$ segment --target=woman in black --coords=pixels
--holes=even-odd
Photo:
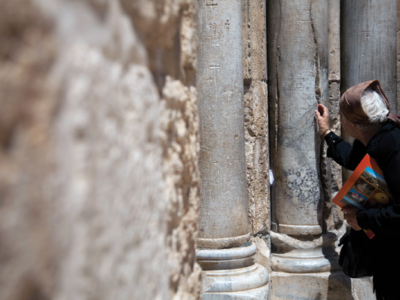
[[[400,128],[400,120],[398,116],[389,113],[390,105],[378,81],[375,80],[361,83],[347,90],[340,99],[340,111],[342,127],[355,139],[352,146],[329,129],[329,118],[328,109],[320,104],[315,112],[318,120],[320,133],[328,145],[328,156],[347,169],[354,170],[367,153],[376,160],[383,173],[391,193],[397,202],[386,207],[361,210],[350,207],[343,208],[345,218],[353,230],[370,229],[375,233],[375,237],[371,240],[373,277],[374,286],[376,293],[377,299],[400,299]]]

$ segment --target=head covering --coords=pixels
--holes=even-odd
[[[363,93],[367,88],[371,88],[379,94],[385,102],[388,109],[390,112],[390,104],[387,97],[384,92],[378,80],[372,80],[370,81],[362,82],[348,89],[342,96],[339,103],[340,110],[349,121],[355,124],[370,124],[368,115],[364,111],[361,104],[361,98]],[[388,113],[388,119],[393,121],[397,127],[400,127],[400,116]]]

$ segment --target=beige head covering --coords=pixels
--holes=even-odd
[[[348,89],[342,96],[339,103],[340,110],[349,121],[355,124],[370,124],[369,119],[367,115],[364,111],[361,104],[361,97],[364,91],[369,87],[374,90],[381,95],[386,104],[389,111],[390,111],[390,104],[378,80],[365,81],[367,82],[360,83]],[[388,113],[388,119],[392,120],[396,125],[398,127],[400,127],[400,117],[396,115]]]

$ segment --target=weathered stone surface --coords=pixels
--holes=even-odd
[[[251,238],[252,242],[256,244],[257,246],[257,252],[255,256],[254,257],[254,261],[259,264],[263,266],[267,269],[268,273],[271,274],[272,270],[271,271],[270,258],[271,254],[269,242],[268,240],[266,241],[264,236],[257,236]]]
[[[168,262],[170,277],[170,283],[171,299],[194,299],[200,296],[200,268],[196,262],[195,243],[198,233],[197,228],[199,201],[198,140],[197,92],[194,87],[186,87],[180,81],[167,77],[162,96],[161,132],[164,152],[163,156],[165,168],[165,187],[168,201],[167,228],[167,244],[169,249]]]
[[[197,86],[199,98],[200,134],[200,157],[199,164],[201,180],[200,194],[201,198],[199,226],[199,246],[204,247],[209,247],[208,239],[226,239],[211,246],[221,248],[239,246],[248,240],[247,234],[249,234],[247,208],[246,174],[244,142],[244,128],[242,62],[242,32],[241,5],[239,0],[230,2],[224,1],[202,1],[199,7],[199,35],[201,42],[199,46],[199,62],[197,78]]]
[[[367,80],[379,79],[391,105],[391,111],[395,114],[397,110],[396,79],[396,49],[397,5],[396,0],[372,0],[367,2],[353,1],[344,1],[341,10],[341,50],[342,64],[341,68],[342,78],[342,92],[354,85]]]
[[[264,230],[268,230],[270,226],[269,178],[268,131],[268,95],[266,82],[258,81],[253,81],[250,88],[244,96],[245,130],[245,143],[247,176],[247,191],[249,216],[251,231],[254,234]]]
[[[270,236],[274,247],[270,262],[273,271],[271,275],[272,288],[271,299],[351,299],[351,286],[350,279],[343,275],[337,263],[338,257],[335,247],[336,239],[344,232],[339,232],[341,221],[333,216],[331,200],[333,194],[340,186],[340,173],[332,175],[332,164],[326,157],[326,147],[319,135],[314,113],[319,102],[330,108],[333,126],[338,126],[337,113],[337,104],[340,82],[340,69],[337,64],[339,55],[338,47],[339,43],[338,20],[331,27],[330,35],[328,29],[328,1],[270,1],[268,7],[269,94],[271,163],[275,176],[275,184],[272,191],[273,217],[277,224],[277,232],[271,231]],[[334,43],[329,43],[329,38],[334,38]],[[329,82],[330,74],[333,79]],[[333,56],[330,60],[329,53]]]
[[[196,1],[186,0],[164,3],[161,21],[152,8],[159,8],[159,1],[128,2],[110,1],[19,0],[0,2],[0,142],[0,189],[1,199],[0,222],[0,258],[2,262],[0,273],[0,299],[195,299],[199,297],[200,271],[194,256],[198,209],[197,130],[196,90],[186,86],[193,78],[196,62]],[[158,37],[153,43],[140,41],[151,28]]]
[[[268,286],[267,284],[269,279],[267,270],[258,264],[254,264],[251,266],[238,269],[218,271],[204,271],[203,286],[203,299],[222,300],[232,300],[241,299],[245,300],[262,299],[267,299],[268,291]]]
[[[246,83],[249,80],[254,80],[265,81],[267,78],[267,61],[266,49],[267,40],[266,31],[266,2],[261,0],[242,0],[243,36],[243,76]]]
[[[322,233],[322,208],[324,197],[319,177],[320,149],[321,142],[314,120],[314,110],[318,103],[326,103],[328,99],[328,3],[324,1],[305,1],[301,2],[285,1],[270,1],[268,5],[268,30],[269,42],[268,46],[269,86],[270,136],[271,164],[275,177],[275,184],[273,188],[273,199],[274,217],[278,224],[278,232],[297,235],[313,235]]]
[[[258,0],[256,1],[244,0],[242,4],[243,32],[243,68],[245,93],[244,98],[245,130],[245,142],[247,177],[247,188],[249,219],[252,233],[255,234],[259,232],[270,228],[269,170],[268,131],[268,94],[266,80],[267,71],[266,44],[266,2]]]
[[[176,79],[180,79],[187,85],[195,85],[195,73],[197,66],[197,1],[191,0],[120,0],[123,7],[138,32],[139,36],[144,43],[147,49],[148,58],[147,62],[153,74],[156,83],[160,91],[165,83],[165,75],[169,75]]]
[[[341,76],[340,71],[340,0],[329,0],[329,42],[328,70],[329,82],[329,100],[327,106],[329,110],[330,120],[330,129],[340,136],[341,129],[339,109],[340,91]],[[327,146],[324,141],[322,144],[321,167],[321,176],[325,199],[324,212],[323,218],[324,222],[323,226],[325,230],[329,230],[338,229],[343,223],[343,216],[340,209],[330,202],[340,189],[342,185],[342,167],[331,159],[327,158]]]
[[[329,33],[329,55],[328,59],[329,63],[329,81],[333,83],[335,81],[340,82],[341,77],[340,66],[340,0],[328,0],[329,18],[329,29],[328,27]]]
[[[331,272],[308,274],[292,274],[276,272],[272,272],[271,279],[273,283],[271,287],[271,300],[285,300],[292,299],[301,300],[318,299],[341,300],[346,300],[353,299],[351,292],[351,283],[350,278],[342,276],[341,272]]]
[[[322,148],[322,155],[321,172],[323,185],[325,196],[324,214],[323,218],[325,221],[324,227],[328,230],[337,229],[343,225],[343,214],[338,206],[334,205],[331,201],[336,195],[342,186],[343,181],[342,178],[342,167],[331,159],[327,157],[327,146],[324,141]],[[329,82],[329,102],[330,124],[330,129],[340,136],[341,132],[340,116],[339,111],[340,89],[340,82]]]
[[[356,1],[344,1],[341,10],[341,69],[342,79],[341,89],[342,93],[349,88],[361,82],[374,79],[379,79],[391,105],[391,112],[397,113],[396,77],[397,73],[396,60],[397,55],[396,50],[397,9],[395,0],[386,0],[384,1],[372,0],[364,3]],[[342,136],[352,144],[353,138],[343,131]],[[348,170],[344,170],[344,180],[346,180],[352,173]]]
[[[202,291],[204,299],[266,299],[268,292],[268,270],[252,260],[258,247],[250,241],[250,230],[248,221],[244,130],[242,44],[242,18],[241,1],[200,1],[199,14],[199,34],[201,42],[199,49],[199,65],[197,77],[197,86],[199,93],[200,141],[200,156],[199,165],[201,181],[200,194],[201,198],[197,258],[203,269]],[[254,105],[262,109],[256,113],[263,114],[262,100],[254,99]],[[263,91],[261,86],[261,90],[254,92],[258,95]]]

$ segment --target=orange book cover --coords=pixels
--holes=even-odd
[[[343,186],[333,199],[332,202],[341,207],[348,206],[352,206],[362,210],[369,208],[383,207],[394,201],[393,197],[390,192],[381,170],[374,159],[367,154],[363,159]],[[370,239],[374,238],[374,233],[370,230],[364,230]]]

